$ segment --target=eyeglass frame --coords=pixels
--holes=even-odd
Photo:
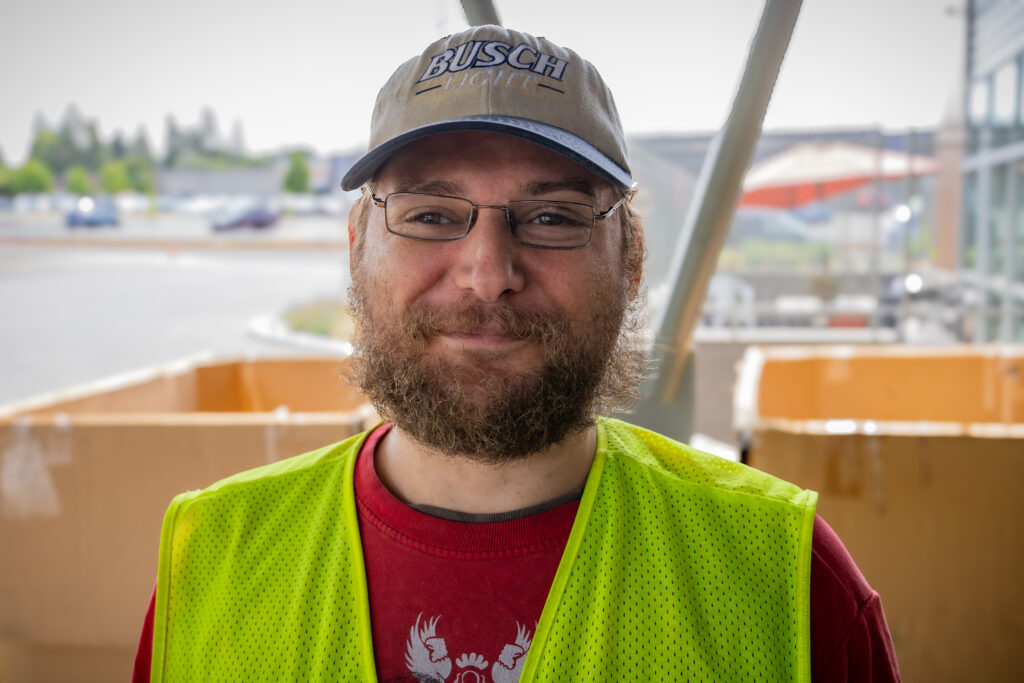
[[[514,233],[516,224],[510,211],[510,204],[522,202],[542,202],[546,200],[511,200],[503,205],[489,205],[475,204],[467,198],[433,193],[411,192],[390,192],[383,198],[378,198],[368,183],[362,184],[361,189],[367,193],[374,205],[385,210],[385,227],[391,234],[410,239],[428,242],[437,242],[454,241],[465,238],[474,226],[480,208],[489,208],[501,210],[505,213],[506,223],[514,240],[519,243],[532,248],[542,249],[563,250],[577,249],[587,246],[591,241],[595,224],[608,218],[624,203],[633,199],[637,193],[638,183],[634,182],[622,197],[604,212],[596,212],[592,205],[581,202],[550,200],[555,204],[567,204],[590,208],[592,215],[592,220],[587,232],[587,241],[581,244],[569,246],[539,245],[523,241]],[[457,200],[468,203],[471,208],[466,221],[465,231],[460,235],[452,237],[440,237],[436,238],[408,235],[391,229],[387,216],[387,202],[390,196],[399,194],[408,194]]]

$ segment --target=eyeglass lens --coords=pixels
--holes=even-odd
[[[388,227],[394,233],[419,239],[432,240],[448,240],[457,239],[467,234],[475,219],[473,204],[465,199],[414,193],[393,193],[386,198],[386,219]],[[594,219],[593,208],[587,205],[569,202],[534,200],[511,201],[507,206],[507,214],[513,234],[518,241],[531,245],[558,248],[581,246],[589,241]],[[476,211],[491,209],[496,207],[479,207]]]

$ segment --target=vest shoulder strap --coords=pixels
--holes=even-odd
[[[591,680],[804,681],[810,680],[809,573],[815,494],[746,467],[703,454],[648,431],[613,420],[599,422],[598,449],[577,517],[528,655],[521,681]]]
[[[229,477],[203,490],[181,494],[173,500],[165,516],[160,547],[151,672],[153,681],[307,680],[310,671],[320,672],[318,680],[375,680],[368,603],[353,484],[354,463],[366,434],[309,453]]]

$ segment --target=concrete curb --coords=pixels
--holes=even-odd
[[[302,332],[295,332],[277,315],[269,314],[255,317],[249,321],[247,328],[249,335],[264,341],[294,348],[343,357],[351,356],[353,349],[350,342]]]
[[[305,240],[269,241],[241,239],[237,240],[175,240],[115,237],[111,238],[68,237],[0,237],[0,246],[99,248],[151,249],[170,250],[297,250],[318,251],[323,250],[348,251],[348,243],[341,240]]]

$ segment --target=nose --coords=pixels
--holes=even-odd
[[[458,261],[454,267],[455,284],[461,289],[471,291],[482,301],[490,303],[498,301],[507,294],[521,292],[526,282],[520,261],[521,253],[519,246],[512,236],[503,207],[479,207],[476,212],[475,222],[467,235],[453,244],[458,250]]]

